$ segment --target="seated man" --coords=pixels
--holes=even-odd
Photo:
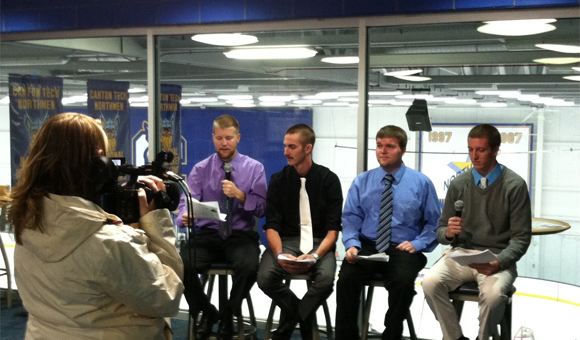
[[[343,241],[347,252],[341,267],[337,288],[336,340],[348,340],[357,339],[359,335],[358,323],[358,311],[363,283],[378,274],[382,277],[385,288],[389,291],[388,300],[389,307],[384,320],[385,329],[382,335],[382,340],[400,340],[403,332],[403,322],[412,303],[415,292],[415,280],[419,271],[424,267],[427,261],[423,253],[431,251],[437,246],[436,235],[437,222],[440,216],[439,202],[432,182],[423,174],[405,166],[402,157],[406,150],[407,138],[405,131],[396,126],[385,126],[378,131],[376,137],[376,154],[380,167],[360,174],[354,180],[348,193],[342,219],[343,223]],[[371,255],[383,252],[390,257],[389,262],[378,262],[358,259],[357,255]]]
[[[267,196],[266,230],[269,247],[262,256],[257,281],[259,287],[288,315],[271,337],[275,340],[290,339],[296,325],[299,321],[302,339],[312,339],[312,321],[316,311],[332,292],[336,268],[335,245],[340,228],[340,221],[343,198],[340,182],[337,176],[327,168],[313,163],[311,154],[315,140],[315,133],[309,125],[299,124],[288,129],[284,138],[285,154],[289,164],[282,171],[272,175]],[[301,300],[282,282],[286,274],[303,274],[308,272],[313,282]],[[293,262],[282,258],[293,260],[310,260],[313,262]]]
[[[501,320],[506,304],[507,296],[517,276],[516,263],[525,253],[531,241],[531,204],[527,186],[524,180],[513,171],[498,163],[496,159],[501,142],[501,135],[494,126],[483,124],[473,128],[468,135],[468,149],[473,168],[455,178],[451,183],[447,192],[443,211],[437,232],[437,238],[441,244],[452,244],[453,248],[429,270],[422,283],[426,300],[440,324],[445,340],[469,340],[463,334],[448,294],[465,282],[477,281],[480,291],[479,314],[479,339],[487,339]],[[450,252],[459,251],[467,253],[487,249],[498,255],[498,259],[489,263],[461,266],[449,257]],[[461,217],[457,217],[454,205],[457,200],[463,201],[464,206]]]
[[[237,152],[237,146],[241,138],[238,121],[233,116],[223,115],[214,121],[212,134],[216,153],[201,161],[194,166],[187,180],[193,198],[202,201],[220,201],[220,211],[228,211],[228,222],[197,219],[194,224],[198,229],[190,238],[189,243],[180,250],[185,268],[185,295],[192,315],[196,315],[202,310],[203,314],[199,335],[202,340],[208,338],[214,323],[221,319],[218,331],[218,339],[231,339],[233,330],[232,314],[240,314],[242,301],[247,295],[255,282],[259,263],[259,237],[255,229],[255,219],[264,216],[266,200],[266,181],[264,167],[260,162]],[[216,307],[211,304],[201,285],[198,275],[207,271],[211,264],[223,260],[233,267],[234,273],[228,308],[219,315]],[[179,208],[179,217],[175,223],[179,226],[193,226],[194,216],[189,216],[186,211],[185,196],[182,196]]]

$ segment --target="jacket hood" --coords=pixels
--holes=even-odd
[[[44,233],[37,230],[25,229],[22,233],[22,243],[24,247],[44,262],[58,262],[70,254],[89,237],[99,230],[104,224],[110,224],[120,220],[117,216],[108,214],[94,203],[79,197],[50,194],[43,199],[43,219]]]

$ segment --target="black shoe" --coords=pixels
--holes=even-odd
[[[211,334],[213,329],[214,324],[218,323],[219,318],[219,314],[216,308],[212,304],[208,309],[208,310],[203,312],[202,318],[197,328],[196,340],[207,340]]]
[[[458,340],[468,340],[470,339],[462,335]]]
[[[272,334],[272,340],[288,340],[291,338],[297,323],[298,323],[298,319],[297,318],[288,316],[279,326]]]

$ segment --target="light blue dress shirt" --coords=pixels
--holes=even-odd
[[[484,176],[483,176],[479,173],[473,168],[472,174],[476,185],[481,188],[481,178],[486,176],[487,180],[487,185],[488,187],[494,182],[498,179],[504,167],[504,166],[498,163],[494,168],[488,175]]]
[[[408,168],[404,164],[392,174],[395,179],[393,183],[394,204],[393,209],[391,243],[396,245],[409,240],[418,252],[430,252],[437,246],[436,231],[440,215],[440,207],[434,186],[428,177],[418,171]],[[360,238],[376,241],[377,235],[381,197],[385,182],[384,178],[387,173],[381,166],[358,175],[353,182],[349,190],[342,216],[343,228],[343,242],[347,250],[353,246],[360,248],[361,244]]]

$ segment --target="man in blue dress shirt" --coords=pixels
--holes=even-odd
[[[197,219],[186,212],[185,196],[182,196],[178,210],[177,227],[196,226],[195,237],[191,236],[188,244],[180,250],[185,269],[184,281],[186,298],[193,316],[202,311],[203,315],[198,338],[204,339],[208,338],[214,323],[221,319],[217,335],[217,339],[232,339],[232,314],[240,313],[241,304],[256,280],[259,262],[259,236],[255,229],[257,218],[265,216],[267,187],[264,166],[259,162],[236,151],[241,137],[238,120],[229,115],[223,115],[214,120],[212,136],[216,152],[194,166],[187,180],[193,198],[201,202],[217,201],[221,203],[223,209],[227,208],[225,201],[229,201],[228,225],[216,220]],[[232,266],[234,273],[228,308],[219,315],[216,307],[211,304],[200,283],[198,274],[206,272],[212,263],[225,261]]]
[[[415,280],[418,273],[425,265],[427,261],[422,252],[431,252],[437,246],[436,231],[440,213],[439,204],[434,186],[428,177],[404,165],[402,158],[406,150],[407,135],[400,127],[388,125],[380,129],[376,136],[376,154],[380,167],[368,171],[358,175],[353,182],[348,193],[342,217],[343,229],[343,241],[346,251],[346,256],[342,264],[337,285],[336,340],[350,340],[359,338],[358,319],[361,291],[366,281],[379,273],[388,292],[388,302],[389,308],[385,316],[385,329],[382,335],[382,340],[400,340],[403,332],[403,322],[411,305],[415,292]],[[388,236],[387,240],[377,240],[378,236],[383,192],[388,185],[391,181],[390,188],[392,194]],[[382,252],[389,256],[389,262],[379,262],[359,259],[357,255],[370,255]]]

